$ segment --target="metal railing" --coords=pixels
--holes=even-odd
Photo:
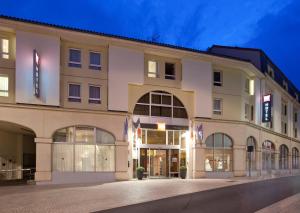
[[[28,180],[34,180],[34,176],[35,168],[27,168],[25,169],[10,169],[0,170],[0,174],[2,173],[7,174],[11,173],[12,174],[14,172],[22,172],[23,179]],[[1,181],[1,176],[0,179]]]

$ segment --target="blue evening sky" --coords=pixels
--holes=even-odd
[[[212,1],[204,0],[113,0],[77,0],[45,0],[41,1],[33,0],[0,0],[0,14],[56,24],[69,26],[143,39],[155,39],[160,42],[204,50],[214,44],[259,48],[263,49],[296,86],[300,89],[299,64],[300,56],[299,52],[300,48],[300,0],[216,0]]]

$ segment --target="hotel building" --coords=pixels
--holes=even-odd
[[[137,166],[144,166],[146,178],[178,177],[180,166],[187,166],[187,178],[223,178],[237,176],[289,175],[299,173],[300,125],[300,114],[299,91],[262,50],[221,46],[213,46],[207,51],[203,51],[134,39],[3,16],[0,17],[0,180],[27,179],[33,178],[38,184],[98,182],[133,179]]]

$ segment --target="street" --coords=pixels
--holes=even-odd
[[[292,195],[300,192],[300,176],[293,176],[291,177],[286,177],[242,184],[230,186],[222,188],[199,192],[167,198],[155,201],[138,204],[102,211],[107,213],[130,212],[173,212],[204,212],[215,213],[236,212],[241,212],[245,213],[250,212],[254,212]]]

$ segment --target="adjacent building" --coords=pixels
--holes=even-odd
[[[211,47],[208,51],[202,51],[106,34],[37,22],[0,15],[0,180],[34,178],[37,183],[59,183],[96,182],[135,179],[135,169],[142,165],[145,169],[145,176],[149,178],[169,177],[178,178],[180,166],[187,166],[189,178],[246,176],[250,174],[257,176],[274,174],[281,175],[300,173],[299,162],[300,137],[298,133],[300,127],[299,116],[300,108],[299,91],[285,76],[263,51],[256,49],[216,46]]]

